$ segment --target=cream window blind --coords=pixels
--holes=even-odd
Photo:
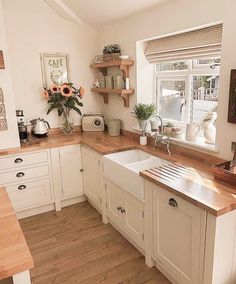
[[[147,60],[151,63],[157,63],[167,61],[187,60],[188,59],[210,57],[215,56],[219,56],[221,51],[222,33],[222,24],[217,25],[193,31],[170,36],[148,41],[145,53]]]

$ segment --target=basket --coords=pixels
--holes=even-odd
[[[232,161],[228,161],[223,163],[217,164],[212,166],[213,174],[214,178],[218,180],[231,185],[236,186],[236,166],[234,166],[234,171],[230,170],[230,166]]]

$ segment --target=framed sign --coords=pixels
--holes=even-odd
[[[236,123],[236,69],[232,69],[234,70],[231,70],[230,85],[229,99],[228,112],[228,122],[232,123]]]
[[[2,89],[0,87],[0,131],[3,131],[8,129],[6,115],[5,107],[4,102],[4,98]]]
[[[0,69],[5,69],[4,59],[3,55],[3,51],[1,49],[0,52]]]
[[[41,65],[42,69],[43,85],[46,88],[50,88],[52,84],[63,85],[61,84],[66,83],[70,82],[69,69],[69,58],[68,54],[58,53],[41,53]]]

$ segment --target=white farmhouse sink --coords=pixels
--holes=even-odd
[[[139,172],[143,170],[152,168],[160,166],[164,164],[169,163],[168,162],[159,158],[149,154],[140,150],[127,150],[129,151],[124,151],[116,153],[105,155],[103,158],[104,172],[104,176],[114,183],[122,188],[135,194],[141,198],[144,198],[144,183],[143,179],[139,176]]]

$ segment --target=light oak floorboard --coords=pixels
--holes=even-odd
[[[35,268],[31,270],[32,284],[71,284],[75,283],[88,284],[121,284],[125,283],[134,284],[144,283],[155,284],[169,284],[170,282],[155,268],[148,268],[145,264],[144,256],[138,251],[116,230],[109,224],[105,225],[102,223],[100,214],[90,205],[86,202],[63,208],[61,213],[56,215],[54,212],[50,212],[20,220],[20,224],[24,233],[35,263]]]

